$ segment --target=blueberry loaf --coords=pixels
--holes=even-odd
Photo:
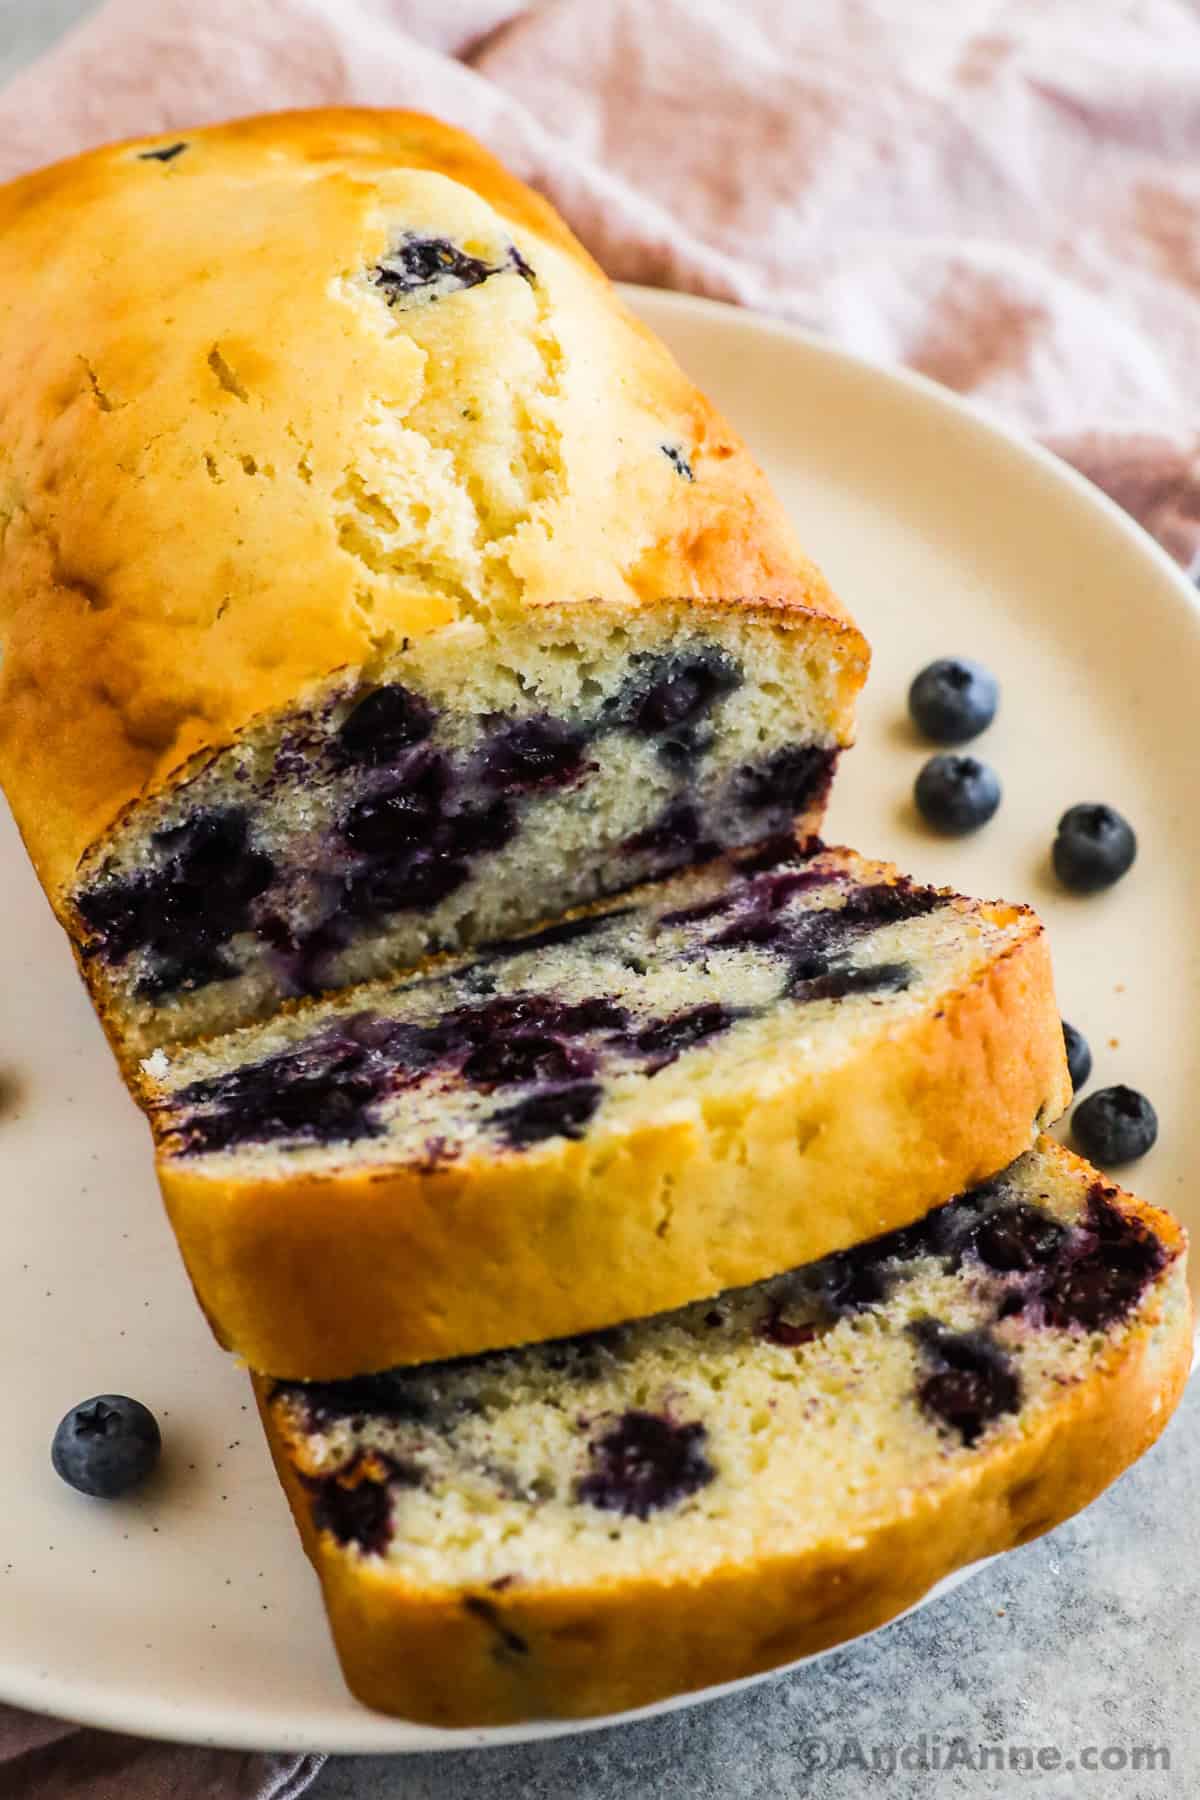
[[[528,926],[549,914],[799,822],[814,831],[868,661],[865,642],[808,561],[746,448],[615,293],[551,210],[463,134],[416,114],[330,111],[281,115],[102,149],[0,189],[0,778],[122,1060],[271,1014],[283,997],[326,990]]]
[[[850,852],[779,843],[635,890],[526,936],[307,1006],[224,1038],[147,1058],[143,1094],[157,1134],[162,1191],[197,1293],[220,1339],[271,1375],[323,1379],[558,1336],[645,1315],[759,1278],[905,1223],[1011,1161],[1069,1101],[1070,1089],[1044,931],[1032,912],[922,887]]]
[[[1032,1539],[1090,1501],[1158,1436],[1182,1390],[1192,1354],[1183,1236],[1175,1221],[1122,1193],[1048,1139],[1005,1172],[906,1229],[780,1277],[659,1318],[556,1344],[332,1384],[256,1383],[271,1447],[308,1552],[318,1571],[347,1682],[368,1705],[439,1725],[463,1726],[617,1711],[777,1666],[867,1631],[906,1608],[955,1567]]]

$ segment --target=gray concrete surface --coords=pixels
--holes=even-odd
[[[956,1592],[856,1648],[741,1695],[643,1724],[540,1745],[408,1759],[344,1758],[330,1762],[311,1791],[314,1800],[619,1800],[650,1795],[665,1800],[840,1800],[881,1792],[896,1800],[1036,1794],[1044,1800],[1180,1800],[1200,1794],[1200,1391],[1194,1388],[1161,1444],[1095,1506],[1049,1538],[1002,1560]],[[0,81],[91,9],[89,0],[0,0]],[[1156,1767],[1136,1768],[1133,1753],[1144,1746],[1156,1752]],[[1022,1759],[1042,1752],[1041,1767],[1026,1773]]]

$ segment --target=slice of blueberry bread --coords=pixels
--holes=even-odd
[[[259,1369],[279,1376],[330,1377],[568,1334],[691,1301],[899,1226],[1011,1161],[1069,1101],[1070,1089],[1044,931],[1032,912],[922,887],[852,853],[780,843],[654,884],[510,941],[292,1011],[267,1024],[146,1060],[143,1094],[158,1138],[160,1183],[194,1284],[219,1337]]]
[[[323,1591],[347,1682],[367,1705],[438,1725],[465,1726],[619,1711],[777,1666],[862,1633],[897,1615],[954,1568],[1034,1538],[1090,1501],[1158,1436],[1183,1388],[1193,1349],[1183,1234],[1174,1220],[1122,1192],[1046,1138],[1001,1175],[903,1230],[766,1282],[667,1315],[574,1340],[331,1384],[255,1383],[276,1463]]]
[[[548,914],[798,822],[814,831],[866,667],[866,644],[811,564],[742,443],[616,294],[550,209],[461,133],[414,114],[346,111],[272,115],[157,140],[110,146],[0,189],[0,776],[40,876],[74,943],[111,1038],[127,1064],[158,1043],[187,1040],[270,1014],[283,998],[333,988],[530,925]]]

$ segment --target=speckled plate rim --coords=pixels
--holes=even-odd
[[[249,1693],[215,1703],[198,1696],[184,1705],[164,1694],[115,1690],[102,1680],[56,1680],[51,1672],[13,1666],[0,1648],[0,1699],[84,1723],[145,1736],[241,1748],[342,1753],[410,1753],[493,1746],[594,1731],[707,1702],[847,1650],[856,1640],[849,1640],[802,1661],[716,1687],[675,1696],[631,1712],[581,1721],[536,1721],[511,1727],[455,1731],[436,1730],[373,1714],[344,1694],[331,1693],[328,1709],[301,1717],[267,1716]],[[957,453],[976,451],[990,468],[1028,471],[1032,463],[1050,504],[1086,512],[1095,531],[1097,557],[1118,546],[1177,604],[1178,631],[1195,634],[1191,648],[1200,652],[1200,603],[1186,578],[1157,545],[1101,492],[1050,453],[999,428],[949,392],[911,371],[878,367],[790,325],[713,301],[627,286],[625,294],[638,313],[671,342],[674,327],[713,328],[729,351],[748,336],[772,340],[828,362],[858,386],[885,387],[925,414],[939,415],[951,427]],[[945,1596],[996,1559],[990,1557],[949,1574],[907,1611],[913,1612]],[[297,1543],[295,1553],[296,1581],[312,1580]],[[737,416],[752,441],[755,437],[754,416]]]

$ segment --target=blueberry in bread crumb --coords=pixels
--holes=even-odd
[[[984,1330],[956,1332],[934,1319],[919,1320],[914,1330],[930,1371],[919,1384],[918,1397],[923,1408],[958,1433],[968,1447],[979,1439],[986,1426],[1002,1414],[1017,1412],[1020,1402],[1020,1385],[1009,1358]]]
[[[1106,805],[1089,803],[1072,806],[1060,819],[1052,853],[1055,871],[1062,884],[1072,891],[1084,894],[1098,892],[1112,885],[1129,871],[1137,855],[1136,835],[1126,819],[1114,809]]]
[[[425,699],[400,684],[390,684],[374,690],[356,705],[342,724],[338,736],[341,751],[349,762],[378,766],[393,761],[399,752],[427,738],[433,726],[433,710]]]
[[[1063,1025],[1064,1044],[1073,1091],[1077,1092],[1088,1081],[1092,1068],[1092,1054],[1088,1042],[1077,1029],[1064,1020]]]
[[[137,153],[137,160],[152,160],[164,163],[169,163],[185,151],[188,147],[186,142],[180,141],[171,145],[156,149]]]
[[[1092,1161],[1103,1167],[1114,1167],[1140,1158],[1152,1148],[1158,1136],[1158,1119],[1154,1108],[1144,1094],[1119,1084],[1097,1091],[1075,1109],[1072,1120],[1072,1131],[1083,1153]]]
[[[958,744],[975,737],[991,724],[998,706],[999,688],[995,678],[982,664],[965,658],[941,658],[927,665],[915,678],[910,687],[908,701],[910,715],[918,730],[929,739],[942,744]]]
[[[62,1418],[53,1437],[51,1454],[53,1467],[62,1480],[81,1493],[98,1498],[116,1498],[142,1483],[156,1466],[161,1450],[161,1433],[154,1415],[142,1403],[122,1395],[101,1395],[75,1406]]]
[[[692,483],[695,479],[694,471],[679,444],[663,443],[661,447],[664,454],[682,479]]]
[[[969,755],[939,754],[929,759],[920,772],[915,783],[914,796],[918,812],[931,827],[946,835],[964,835],[978,829],[993,817],[1000,804],[1001,789],[998,777],[990,766]]]
[[[682,1424],[650,1412],[632,1409],[591,1447],[591,1471],[579,1481],[575,1494],[580,1502],[644,1520],[653,1512],[671,1506],[714,1480],[715,1471],[704,1453],[707,1428],[698,1421]]]
[[[390,307],[404,299],[433,300],[453,292],[478,286],[493,276],[507,272],[518,274],[532,284],[535,279],[534,271],[515,246],[510,245],[503,261],[494,264],[471,255],[446,239],[410,233],[374,267],[374,281],[383,291]]]

